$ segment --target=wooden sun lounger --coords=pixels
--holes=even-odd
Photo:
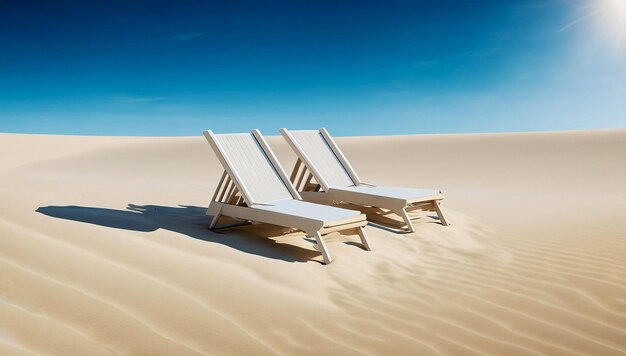
[[[415,210],[431,210],[436,212],[443,226],[448,224],[439,205],[444,196],[439,190],[376,186],[362,182],[335,142],[325,129],[316,130],[290,131],[284,128],[279,130],[298,157],[290,178],[296,189],[305,200],[320,203],[332,205],[340,203],[368,214],[368,219],[379,222],[390,219],[381,219],[385,214],[394,213],[402,217],[404,222],[403,226],[410,232],[415,231],[408,212]]]
[[[370,245],[363,228],[367,223],[366,216],[356,211],[327,206],[304,201],[292,185],[264,138],[258,130],[254,130],[249,134],[223,134],[217,135],[209,131],[203,132],[225,170],[206,213],[213,216],[209,229],[214,229],[221,215],[247,221],[255,221],[299,229],[314,238],[326,264],[331,263],[332,259],[323,238],[327,234],[338,231],[356,230],[365,249],[370,250]]]

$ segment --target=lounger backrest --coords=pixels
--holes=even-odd
[[[333,149],[334,142],[329,142],[319,130],[305,130],[289,131],[282,128],[281,132],[295,150],[298,155],[308,167],[310,164],[313,168],[309,167],[318,181],[322,186],[326,185],[325,190],[332,186],[341,187],[345,187],[357,185],[344,165]]]
[[[283,169],[275,166],[273,154],[265,142],[259,142],[262,138],[259,133],[257,138],[252,134],[214,134],[209,131],[205,131],[205,136],[227,172],[234,181],[237,187],[242,193],[248,204],[268,203],[279,199],[295,199],[279,171]]]

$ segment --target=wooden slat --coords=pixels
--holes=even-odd
[[[222,190],[220,195],[217,201],[222,202],[223,202],[227,191],[228,191],[231,185],[233,184],[232,179],[229,177],[225,183]]]
[[[324,227],[321,231],[322,234],[328,234],[334,232],[342,231],[356,228],[366,226],[368,221],[364,220],[359,221],[335,226]]]
[[[302,162],[300,158],[298,158],[295,164],[291,174],[290,177],[290,181],[295,184],[295,180],[297,176],[297,174],[302,164]]]
[[[224,181],[227,176],[227,172],[225,171],[224,171],[216,188],[212,199],[214,202],[216,198],[217,197],[220,190]]]

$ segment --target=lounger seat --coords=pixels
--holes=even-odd
[[[265,140],[258,130],[253,130],[251,134],[236,134],[216,135],[206,130],[204,134],[224,168],[224,172],[206,213],[213,216],[209,229],[215,229],[221,216],[228,216],[242,220],[262,222],[301,230],[315,238],[318,248],[321,252],[325,263],[331,263],[332,259],[323,239],[324,235],[338,231],[356,230],[365,249],[370,250],[370,245],[363,228],[367,223],[366,216],[357,211],[332,207],[305,202],[289,181],[285,173]]]
[[[333,207],[325,205],[317,204],[299,200],[287,199],[285,200],[280,200],[268,203],[254,205],[254,208],[267,211],[274,213],[283,215],[286,217],[300,217],[321,223],[325,226],[335,226],[350,223],[359,222],[363,222],[363,216],[359,212],[352,210]]]
[[[402,217],[408,231],[415,231],[407,211],[419,209],[436,211],[443,226],[448,224],[440,208],[439,203],[444,197],[441,191],[434,189],[424,189],[378,186],[362,182],[348,161],[327,131],[323,128],[319,130],[310,130],[290,131],[281,128],[281,133],[298,157],[290,178],[296,189],[305,200],[325,204],[347,203],[365,212],[371,212],[373,207],[388,210]]]
[[[409,204],[435,200],[440,200],[444,197],[440,190],[432,189],[423,189],[396,187],[363,185],[358,186],[338,187],[330,186],[328,191],[340,191],[349,196],[350,202],[362,201],[363,206],[374,199],[383,199],[398,203],[403,206]]]

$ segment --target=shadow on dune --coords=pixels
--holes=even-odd
[[[289,262],[308,262],[312,258],[319,256],[319,252],[292,245],[279,243],[269,238],[278,237],[294,230],[271,225],[257,225],[217,231],[211,231],[207,229],[212,216],[205,215],[207,208],[192,206],[179,206],[173,207],[154,205],[141,205],[129,204],[126,210],[119,210],[103,208],[78,206],[55,206],[39,207],[36,212],[55,218],[70,220],[112,228],[141,232],[151,232],[160,229],[168,230],[207,242],[222,244],[246,253]]]

